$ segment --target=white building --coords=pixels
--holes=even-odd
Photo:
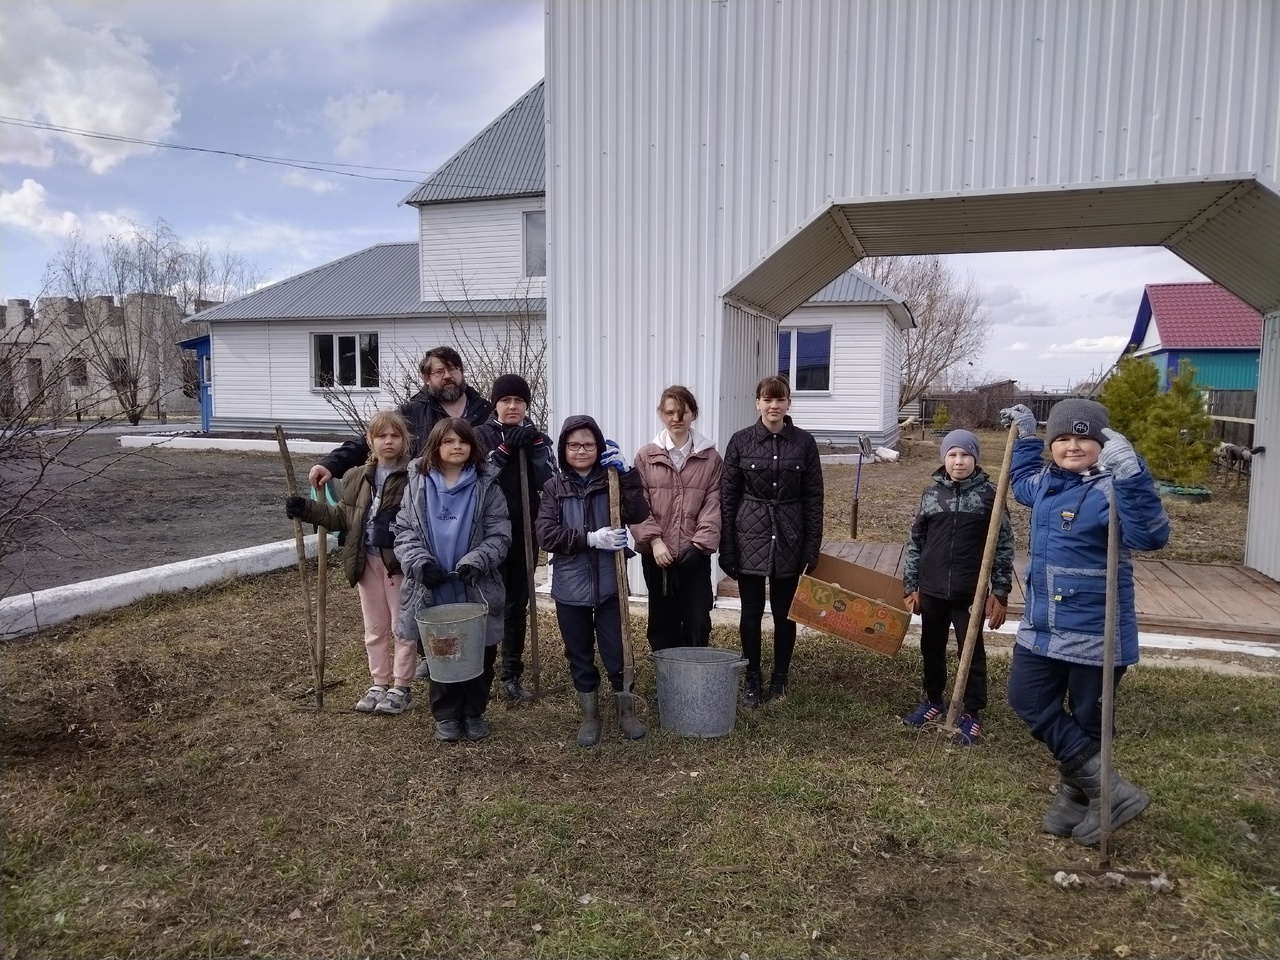
[[[687,2],[547,0],[548,317],[553,415],[589,409],[630,449],[651,433],[651,413],[632,402],[678,380],[701,390],[707,432],[723,439],[753,418],[753,385],[773,366],[779,327],[790,314],[866,255],[1163,245],[1265,314],[1256,441],[1274,451],[1255,460],[1245,562],[1275,578],[1280,573],[1280,442],[1280,57],[1280,7],[1269,0],[1226,0],[1216,3],[917,0],[727,0]]]

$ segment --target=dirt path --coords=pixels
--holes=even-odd
[[[121,450],[118,434],[88,434],[68,446],[50,476],[47,489],[61,489],[75,483],[20,532],[19,550],[0,561],[0,594],[7,596],[291,538],[293,525],[284,517],[283,500],[286,490],[283,465],[278,454],[151,449]],[[303,486],[313,455],[296,455],[294,465]]]

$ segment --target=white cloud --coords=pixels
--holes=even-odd
[[[250,87],[267,80],[276,80],[284,78],[288,74],[289,59],[284,50],[274,46],[260,56],[246,55],[237,57],[226,71],[218,77],[219,82],[232,83],[244,87]]]
[[[1128,342],[1128,336],[1103,336],[1101,337],[1082,337],[1064,344],[1053,343],[1047,346],[1044,353],[1040,354],[1040,359],[1064,355],[1101,354],[1119,355]]]
[[[406,98],[402,92],[379,89],[371,92],[354,92],[338,99],[328,98],[323,109],[323,117],[336,141],[333,154],[343,160],[366,159],[369,150],[368,135],[373,128],[382,124],[400,119],[406,113]]]
[[[117,33],[107,24],[90,31],[67,22],[44,4],[6,4],[4,29],[0,32],[0,114],[140,139],[159,139],[171,132],[179,117],[175,94],[147,58],[147,46],[137,37]],[[129,157],[150,152],[154,147],[9,126],[0,149],[0,160],[47,168],[56,162],[60,152],[69,148],[79,162],[102,174]]]
[[[0,225],[30,234],[45,240],[55,240],[63,238],[77,231],[92,240],[128,228],[131,220],[125,215],[103,211],[97,211],[82,217],[71,211],[56,211],[49,208],[46,187],[29,177],[17,191],[0,191]]]
[[[1029,344],[1024,341],[1016,341],[1005,348],[1005,352],[1017,353],[1029,351],[1031,348],[1030,344]]]
[[[337,184],[334,179],[299,169],[290,169],[282,175],[281,180],[285,185],[304,189],[317,194],[323,194],[331,192],[337,189]]]

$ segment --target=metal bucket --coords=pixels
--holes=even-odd
[[[651,652],[650,659],[654,662],[657,685],[657,701],[661,728],[687,737],[712,738],[725,736],[732,731],[735,723],[739,673],[748,663],[739,654],[728,650],[708,647],[678,647]]]
[[[429,665],[431,679],[443,683],[454,683],[473,679],[482,673],[488,610],[484,603],[451,603],[422,608],[415,615],[425,657]]]

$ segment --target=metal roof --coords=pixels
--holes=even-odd
[[[902,295],[888,288],[852,267],[806,301],[806,305],[829,303],[834,304],[886,304],[902,329],[910,329],[914,324],[914,320]]]
[[[931,253],[955,253],[1127,246],[1164,246],[1263,313],[1280,309],[1280,274],[1274,257],[1280,248],[1280,197],[1273,183],[1250,177],[1227,176],[1126,182],[1104,186],[1062,186],[838,201],[814,216],[755,263],[725,291],[726,298],[773,316],[783,317],[863,257]]]
[[[1139,320],[1144,314],[1154,319],[1162,349],[1260,349],[1262,337],[1262,318],[1260,313],[1219,285],[1211,282],[1147,284],[1139,311]]]
[[[403,200],[402,204],[421,205],[546,193],[545,148],[544,79],[537,84],[483,130]]]
[[[420,298],[418,243],[407,242],[376,245],[287,279],[198,314],[201,323],[270,319],[345,319],[350,318],[437,317],[461,314],[488,316],[518,311],[545,312],[545,298],[476,300],[466,301],[424,301]]]

